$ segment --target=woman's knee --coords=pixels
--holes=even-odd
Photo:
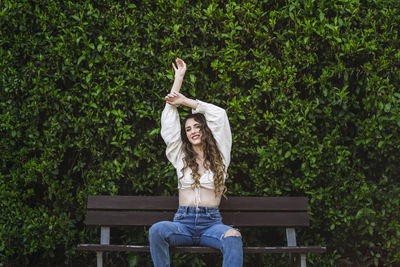
[[[223,239],[222,237],[223,254],[227,253],[227,255],[232,255],[232,253],[236,255],[241,255],[242,251],[242,246],[243,246],[242,242],[242,238],[240,232],[234,229],[230,229],[225,232]]]
[[[226,231],[224,235],[225,238],[231,236],[241,237],[241,233],[238,231],[234,229],[230,229]]]
[[[166,221],[160,221],[162,222],[158,222],[152,225],[149,230],[149,237],[150,239],[156,237],[161,237],[166,231],[168,227],[168,226]]]

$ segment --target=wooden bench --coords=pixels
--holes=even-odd
[[[287,246],[279,247],[243,247],[243,253],[289,253],[291,265],[306,266],[306,253],[322,253],[326,251],[326,247],[316,246],[297,246],[295,228],[309,226],[309,217],[307,212],[308,204],[308,199],[304,197],[231,197],[222,200],[219,208],[225,224],[237,227],[286,227]],[[100,244],[78,244],[78,250],[91,251],[97,251],[97,266],[101,267],[103,263],[103,252],[110,251],[123,251],[150,252],[149,245],[118,245],[110,244],[110,227],[125,226],[149,226],[159,221],[172,220],[178,206],[178,197],[144,196],[89,196],[87,207],[86,225],[101,226]],[[194,253],[221,253],[218,249],[207,247],[170,247],[171,252]]]

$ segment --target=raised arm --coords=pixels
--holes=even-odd
[[[175,92],[179,93],[183,80],[186,70],[186,64],[182,59],[178,58],[176,60],[176,66],[173,62],[172,65],[173,67],[175,72],[173,85],[171,89],[171,93],[174,92]]]
[[[230,156],[232,141],[231,131],[229,121],[225,110],[217,106],[197,100],[190,99],[179,93],[186,69],[186,64],[180,59],[176,60],[177,67],[173,64],[175,72],[175,78],[173,86],[170,93],[165,98],[167,104],[163,112],[162,119],[162,125],[161,134],[167,145],[167,158],[174,164],[182,154],[181,148],[182,144],[180,136],[180,127],[179,116],[177,110],[177,106],[182,105],[192,108],[192,113],[200,113],[204,114],[209,128],[210,128],[217,143],[218,148],[222,154],[226,168],[230,165]]]
[[[172,63],[172,65],[175,71],[175,77],[173,85],[170,94],[168,94],[165,98],[167,103],[171,105],[178,106],[182,104],[191,108],[194,109],[197,107],[197,102],[194,100],[187,98],[183,95],[179,93],[183,80],[186,70],[186,65],[185,63],[182,59],[178,58],[176,60],[176,67],[174,63]]]
[[[232,143],[232,138],[229,120],[227,116],[226,111],[222,108],[212,104],[197,100],[197,106],[191,111],[194,113],[201,113],[205,116],[208,126],[211,130],[216,141],[219,149],[222,154],[227,169],[230,163],[230,158]]]
[[[175,107],[182,105],[192,108],[192,113],[201,113],[205,115],[207,122],[207,124],[211,130],[215,139],[216,139],[218,147],[222,154],[227,168],[230,162],[230,155],[232,143],[232,137],[228,118],[224,109],[214,105],[185,97],[183,94],[179,93],[186,70],[186,64],[180,59],[176,60],[177,67],[173,64],[175,72],[175,81],[170,93],[165,98],[167,103]]]
[[[168,99],[170,95],[179,93],[183,80],[186,70],[186,65],[184,61],[178,58],[176,60],[176,65],[172,63],[175,73],[175,77],[173,85],[171,89],[171,93],[166,97],[166,105],[162,113],[161,120],[161,135],[167,145],[166,154],[167,157],[176,169],[179,162],[182,156],[182,143],[180,135],[180,120],[179,115],[177,109],[178,104],[169,102]]]
[[[166,155],[168,159],[173,165],[176,169],[182,155],[182,143],[180,133],[180,120],[178,112],[176,106],[171,105],[167,103],[162,113],[161,120],[161,135],[163,139],[167,146],[166,151]]]

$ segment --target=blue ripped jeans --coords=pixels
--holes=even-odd
[[[170,267],[169,246],[205,246],[220,249],[223,255],[223,267],[241,267],[243,263],[243,257],[242,240],[240,236],[232,236],[224,237],[226,231],[233,228],[222,223],[222,218],[217,207],[199,207],[197,211],[195,207],[180,206],[175,214],[173,222],[167,221],[163,221],[153,224],[149,231],[150,250],[153,261],[155,267]]]

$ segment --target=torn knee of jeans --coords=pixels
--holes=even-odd
[[[224,237],[234,236],[241,237],[241,233],[238,231],[234,229],[230,229],[226,231],[224,235]]]

